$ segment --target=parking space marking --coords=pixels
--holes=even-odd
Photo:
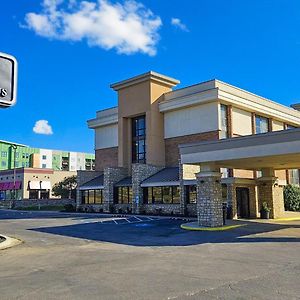
[[[97,223],[105,225],[113,224],[118,225],[130,224],[141,223],[145,223],[160,220],[160,218],[157,218],[145,216],[136,217],[138,216],[130,216],[128,217],[111,218],[101,219],[95,218],[79,220],[80,223],[88,224],[89,223]]]

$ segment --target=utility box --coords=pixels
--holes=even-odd
[[[16,103],[17,87],[17,61],[13,56],[3,53],[0,52],[0,107],[2,108],[6,108],[11,106],[15,104]]]

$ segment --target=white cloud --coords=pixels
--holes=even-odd
[[[47,120],[37,120],[33,128],[33,132],[37,133],[38,134],[51,135],[53,134],[52,127],[49,125]]]
[[[140,52],[152,56],[156,54],[156,46],[159,39],[158,31],[162,23],[160,17],[155,15],[148,9],[144,5],[133,0],[127,0],[122,4],[117,2],[113,4],[106,0],[98,0],[98,2],[81,1],[77,2],[73,0],[44,0],[42,4],[42,11],[38,13],[31,12],[27,13],[25,19],[26,27],[32,30],[38,35],[52,39],[75,41],[79,41],[86,40],[89,46],[97,46],[108,50],[114,48],[120,53],[129,54]],[[68,5],[64,5],[66,1]]]
[[[171,24],[176,27],[184,31],[188,32],[189,30],[185,24],[183,23],[182,22],[179,18],[172,18],[171,20]]]

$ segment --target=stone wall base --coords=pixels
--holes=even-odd
[[[180,215],[181,213],[180,204],[143,204],[141,208],[141,213],[151,214],[156,215]]]
[[[25,208],[39,206],[43,207],[44,206],[63,206],[69,204],[76,206],[76,200],[74,199],[25,199],[23,200],[1,200],[0,203],[1,206],[9,208],[20,208],[24,207]]]

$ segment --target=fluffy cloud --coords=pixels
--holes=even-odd
[[[182,23],[182,21],[178,18],[172,18],[171,20],[171,24],[176,27],[182,30],[187,32],[189,31],[186,25]]]
[[[52,127],[49,125],[47,120],[37,120],[33,128],[33,132],[37,133],[38,134],[50,135],[53,134]]]
[[[123,4],[119,3],[113,4],[106,0],[100,0],[97,2],[81,1],[77,2],[73,0],[44,0],[42,4],[42,11],[38,13],[31,12],[26,14],[25,20],[27,28],[31,29],[38,35],[52,39],[75,41],[79,41],[86,40],[89,46],[97,46],[107,50],[115,48],[118,53],[129,54],[140,52],[152,56],[156,54],[156,46],[159,39],[158,31],[162,23],[160,17],[155,15],[148,9],[144,5],[133,0],[126,0]]]

